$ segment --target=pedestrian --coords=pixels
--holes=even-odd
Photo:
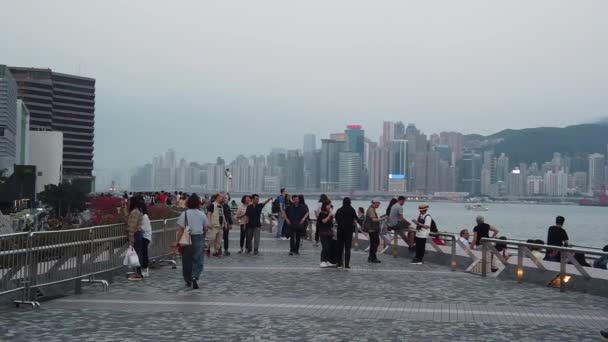
[[[266,204],[272,201],[272,198],[267,199],[264,203],[259,203],[259,195],[254,194],[251,196],[252,200],[252,204],[248,206],[246,210],[246,214],[248,222],[247,224],[246,247],[247,252],[249,255],[252,251],[253,246],[253,255],[259,255],[260,234],[261,228],[261,217],[262,211]]]
[[[187,204],[187,210],[180,215],[177,222],[178,226],[177,241],[173,244],[175,248],[182,239],[183,234],[190,234],[190,244],[182,246],[183,250],[182,255],[182,274],[187,286],[195,289],[199,289],[198,281],[203,270],[203,261],[204,235],[208,229],[209,222],[206,215],[200,209],[200,199],[194,192],[189,198]]]
[[[554,226],[549,227],[547,241],[547,245],[561,247],[567,247],[569,244],[569,238],[567,233],[564,228],[565,218],[562,216],[557,216]],[[560,262],[561,257],[561,253],[558,251],[552,250],[548,248],[544,260],[558,262]]]
[[[405,196],[399,196],[395,203],[387,209],[388,222],[389,230],[393,231],[397,235],[409,246],[407,247],[413,247],[414,243],[414,232],[409,232],[411,224],[405,217],[403,213],[406,200]]]
[[[415,257],[411,263],[416,265],[423,264],[423,259],[425,254],[426,246],[426,242],[429,235],[434,222],[432,218],[428,213],[429,205],[427,204],[419,204],[419,217],[415,220],[416,228],[416,252]]]
[[[331,202],[326,194],[321,194],[319,199],[317,203],[317,207],[315,211],[315,217],[318,221],[318,216],[321,211],[321,207],[322,207],[324,203],[331,203]],[[315,229],[315,242],[314,247],[318,247],[320,238],[318,229]]]
[[[224,251],[223,254],[225,256],[230,256],[231,254],[229,251],[229,234],[233,224],[232,213],[231,206],[228,204],[231,196],[227,193],[222,193],[223,197],[224,197],[223,208],[224,217],[223,238]]]
[[[495,238],[499,232],[499,230],[493,226],[490,225],[485,222],[485,218],[482,216],[477,216],[476,221],[477,225],[473,228],[474,236],[472,245],[472,249],[475,249],[481,245],[481,238],[490,238],[489,232],[493,232],[491,238]]]
[[[286,189],[281,187],[279,196],[273,201],[271,211],[273,215],[276,215],[277,219],[276,240],[284,240],[283,232],[285,220],[285,201]]]
[[[213,202],[207,206],[207,215],[209,216],[209,220],[210,236],[209,240],[211,245],[210,248],[213,247],[213,252],[212,256],[216,258],[221,258],[221,250],[226,220],[224,212],[224,196],[221,194],[216,194]]]
[[[337,266],[331,262],[332,256],[332,251],[331,246],[333,238],[333,231],[332,229],[334,216],[333,216],[331,208],[331,204],[329,202],[325,202],[321,207],[321,209],[317,217],[317,224],[316,224],[320,239],[322,247],[321,255],[320,260],[320,267],[323,268],[332,267]]]
[[[369,238],[369,250],[368,263],[382,263],[378,259],[376,255],[380,241],[380,237],[379,236],[381,228],[380,225],[384,219],[378,216],[377,211],[380,205],[380,198],[374,198],[371,202],[371,204],[366,213],[364,223],[364,231],[367,231]]]
[[[140,261],[140,266],[136,268],[136,273],[130,276],[127,280],[134,281],[139,281],[143,279],[142,273],[141,262],[143,258],[143,233],[141,229],[143,221],[143,215],[139,208],[140,204],[140,200],[138,196],[132,196],[129,200],[129,215],[127,221],[127,230],[130,246],[134,248]]]
[[[352,241],[358,220],[357,214],[355,210],[352,206],[351,199],[348,197],[344,197],[342,207],[337,210],[335,217],[338,225],[337,232],[337,248],[338,262],[337,267],[341,269],[342,265],[345,269],[350,269],[350,261]]]
[[[148,250],[150,245],[152,241],[152,228],[148,213],[147,206],[144,201],[139,201],[139,211],[143,214],[142,221],[141,230],[143,234],[142,247],[142,258],[140,261],[140,265],[142,270],[141,275],[145,278],[149,277],[149,255]]]
[[[240,235],[239,239],[240,249],[238,253],[241,254],[243,253],[244,245],[246,238],[246,227],[247,223],[246,208],[250,205],[251,201],[251,197],[247,195],[244,195],[241,200],[242,205],[238,209],[236,214],[237,218],[240,228]]]
[[[293,204],[288,206],[284,214],[284,220],[290,234],[290,250],[289,255],[299,255],[301,237],[303,232],[306,228],[305,223],[309,214],[308,209],[305,204],[301,203],[301,197],[294,195],[293,198]]]

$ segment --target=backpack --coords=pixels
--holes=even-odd
[[[277,214],[280,213],[280,206],[279,197],[277,197],[273,202],[272,204],[271,211],[273,214]]]
[[[431,217],[431,223],[430,232],[435,233],[439,232],[438,231],[438,230],[435,220]],[[425,220],[427,216],[430,216],[428,213],[426,216],[425,214]]]

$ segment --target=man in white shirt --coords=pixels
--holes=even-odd
[[[465,246],[467,250],[470,249],[470,244],[469,240],[470,234],[468,230],[469,229],[462,229],[460,233],[459,241]]]
[[[428,213],[429,205],[424,203],[419,205],[419,212],[420,214],[417,219],[413,222],[416,226],[416,253],[415,257],[412,262],[412,264],[419,265],[423,264],[423,260],[425,252],[426,246],[426,242],[430,232],[433,221],[431,217]]]

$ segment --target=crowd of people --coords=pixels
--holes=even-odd
[[[182,255],[183,276],[187,286],[198,289],[198,281],[203,268],[203,260],[205,252],[205,236],[208,241],[207,255],[216,258],[231,256],[229,233],[234,223],[238,225],[240,230],[238,254],[260,256],[260,237],[264,208],[272,202],[271,214],[276,220],[276,239],[289,241],[289,256],[300,255],[302,237],[312,233],[309,229],[311,220],[315,219],[314,232],[315,246],[321,245],[320,256],[320,268],[350,268],[354,233],[367,234],[369,243],[367,250],[369,264],[382,263],[378,256],[381,241],[384,247],[379,253],[384,253],[397,238],[403,240],[413,256],[411,263],[417,265],[423,264],[429,238],[437,245],[445,245],[444,241],[432,233],[438,232],[437,225],[429,212],[429,204],[418,204],[418,214],[409,220],[404,213],[406,199],[403,195],[392,199],[388,204],[385,213],[379,213],[380,199],[374,198],[367,209],[360,207],[356,210],[349,197],[343,198],[341,207],[336,210],[329,196],[321,195],[314,211],[310,211],[303,195],[289,195],[285,189],[281,189],[279,196],[261,202],[258,194],[246,195],[241,198],[241,205],[237,206],[228,193],[218,193],[212,196],[201,198],[195,194],[159,192],[153,193],[125,194],[125,204],[129,210],[127,229],[129,241],[137,253],[141,264],[129,280],[139,280],[148,277],[148,247],[152,241],[151,224],[147,212],[147,206],[159,204],[183,208],[177,222],[179,228],[174,245]],[[487,222],[483,216],[477,216],[472,238],[468,229],[461,230],[457,241],[464,249],[477,250],[481,248],[483,238],[496,238],[500,230]],[[569,237],[564,227],[565,217],[557,216],[555,224],[548,229],[547,246],[569,247]],[[526,242],[538,245],[530,248],[532,255],[539,259],[560,262],[560,252],[545,248],[543,240],[529,240]],[[510,257],[506,243],[497,243],[493,245],[505,260]],[[594,267],[607,268],[608,258],[604,257],[594,260]],[[487,265],[494,272],[498,271],[492,255]],[[583,266],[592,266],[586,263],[584,255],[574,255]],[[507,240],[502,235],[497,239]],[[608,245],[603,250],[608,251]]]

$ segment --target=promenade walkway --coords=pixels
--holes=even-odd
[[[118,277],[107,292],[101,292],[97,286],[85,286],[83,293],[44,302],[39,310],[18,309],[6,307],[0,309],[0,341],[306,341],[396,340],[434,341],[457,340],[468,341],[598,341],[600,328],[608,328],[608,299],[574,292],[561,293],[556,289],[482,277],[458,271],[453,272],[445,265],[410,265],[408,260],[387,255],[381,256],[382,265],[371,265],[366,262],[368,256],[362,252],[353,252],[352,270],[320,269],[318,265],[320,247],[315,248],[306,240],[300,256],[288,256],[288,241],[276,241],[268,234],[263,234],[261,257],[237,255],[238,231],[231,233],[232,256],[220,259],[207,259],[200,291],[186,288],[181,278],[181,268],[173,269],[166,267],[151,271],[151,278],[141,282],[130,282]]]

